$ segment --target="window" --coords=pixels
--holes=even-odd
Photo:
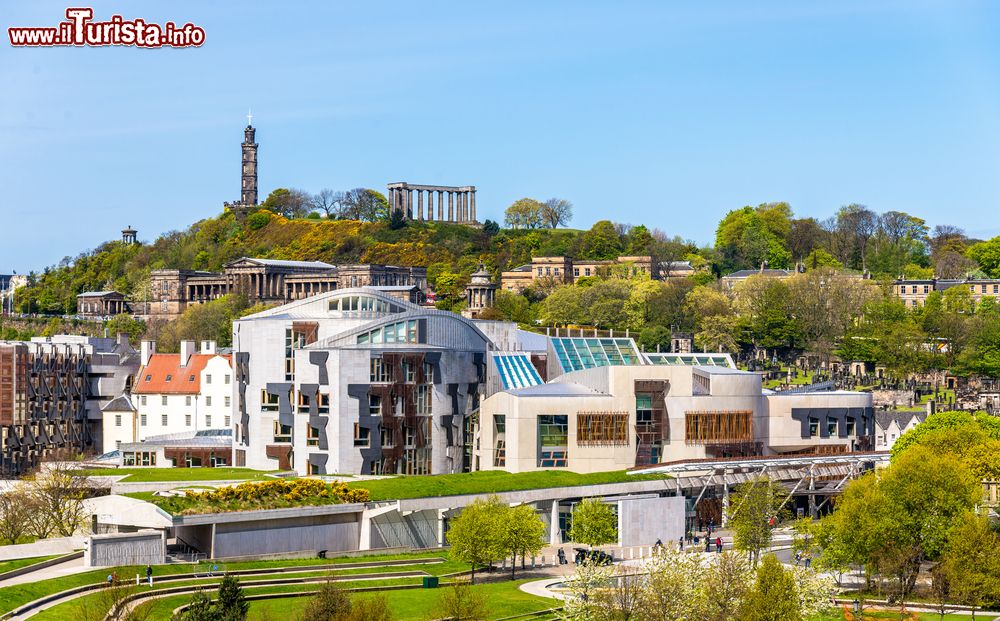
[[[538,434],[539,456],[538,463],[539,467],[567,467],[568,419],[567,415],[539,415],[538,420]]]
[[[913,294],[916,294],[917,292],[917,285],[912,285],[911,290]]]
[[[838,434],[837,425],[838,427],[838,423],[837,418],[827,417],[827,436],[837,436]]]
[[[929,285],[924,285],[923,288],[923,292],[924,294],[928,294],[929,292]]]
[[[406,449],[403,453],[401,464],[401,474],[408,475],[429,475],[431,472],[431,448],[415,448],[413,449]]]
[[[387,429],[379,426],[380,438],[380,444],[382,448],[393,448],[395,444],[394,437],[394,433],[392,429]]]
[[[391,370],[382,358],[372,358],[370,362],[370,382],[375,383],[386,383],[391,382]]]
[[[189,381],[192,382],[194,382],[196,378],[195,379],[195,375],[190,375],[189,377]]]
[[[685,444],[698,444],[748,442],[753,441],[752,417],[753,413],[747,410],[729,411],[689,411],[685,413]]]
[[[168,397],[165,395],[164,394],[161,398],[161,405],[163,406],[167,406],[168,404]]]
[[[590,412],[590,413],[577,413],[577,443],[582,446],[625,446],[629,445],[628,434],[628,422],[629,416],[627,412]]]
[[[580,272],[579,268],[575,268],[573,269],[574,277],[578,277],[580,276]]]
[[[854,418],[848,417],[846,420],[846,430],[847,436],[856,436],[856,422]]]
[[[152,376],[150,375],[146,375],[145,380],[146,382],[150,382],[152,378]]]
[[[231,397],[229,396],[225,396],[224,399],[224,407],[228,408],[231,407]]]
[[[357,343],[361,344],[402,343],[414,343],[421,342],[419,333],[417,320],[408,320],[386,325],[365,333],[357,335]]]
[[[809,417],[808,420],[809,429],[809,433],[811,437],[819,437],[819,423],[818,419],[813,417]]]
[[[147,415],[145,414],[141,414],[140,417],[140,425],[142,426],[146,426],[147,424]]]
[[[212,382],[212,375],[210,374],[206,374],[206,382],[207,384],[211,384]]]
[[[425,385],[417,386],[416,399],[416,415],[430,415],[432,412],[432,387]]]
[[[225,374],[224,377],[224,384],[229,385],[230,383],[230,374]]]
[[[192,397],[190,396],[186,396],[185,399],[185,404],[188,408],[189,407],[192,405]]]
[[[165,382],[170,382],[172,379],[172,375],[168,375],[167,374]]]
[[[558,276],[560,272],[558,267],[557,267],[555,268],[554,269],[554,275],[557,276]]]
[[[143,406],[147,405],[147,399],[145,395],[144,395],[140,397],[140,402]]]
[[[224,418],[224,426],[228,429],[231,425],[231,418],[229,415],[225,415]]]
[[[288,425],[283,425],[278,421],[274,421],[274,430],[273,437],[275,442],[291,442],[292,438],[292,427]]]
[[[307,429],[307,446],[319,446],[319,429],[316,428],[308,424]]]
[[[587,277],[591,276],[591,269],[589,268],[585,268],[585,276],[587,276]]]
[[[206,428],[211,428],[212,424],[212,418],[210,414],[205,415],[205,422]]]
[[[381,416],[381,397],[377,395],[369,395],[369,403],[368,414],[371,416]]]
[[[279,408],[279,395],[269,393],[264,389],[261,390],[261,411],[268,412],[277,412]]]
[[[427,384],[434,384],[434,368],[433,364],[425,362],[423,364],[424,382]]]
[[[415,365],[408,361],[404,361],[402,365],[405,383],[414,383],[416,379],[416,374]]]
[[[329,413],[330,409],[330,395],[327,393],[317,393],[318,405],[318,413],[323,414]]]
[[[142,452],[123,452],[122,457],[122,466],[156,466],[156,453],[154,452],[140,451]]]
[[[212,397],[210,396],[206,396],[205,399],[205,404],[208,408],[209,407],[212,405]]]
[[[538,267],[537,270],[537,274],[538,276],[542,276],[543,274],[543,269],[540,267]]]
[[[649,425],[653,424],[652,396],[649,394],[636,394],[636,419],[637,425]]]
[[[370,447],[370,428],[361,427],[359,423],[354,423],[354,447]]]
[[[185,417],[185,426],[190,427],[192,423],[192,418],[191,414],[186,414]]]
[[[122,419],[122,418],[121,414],[116,414],[115,417],[115,426],[117,427],[121,427]]]
[[[546,267],[545,270],[545,274],[548,275],[546,276],[551,275],[551,269],[550,267]]]
[[[162,414],[161,417],[161,426],[166,427],[168,426],[168,415],[166,414]]]

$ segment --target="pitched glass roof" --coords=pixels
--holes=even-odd
[[[632,338],[599,338],[565,337],[552,339],[552,345],[558,360],[564,372],[579,370],[589,368],[609,366],[638,365],[647,364],[642,358]]]
[[[537,371],[531,362],[528,354],[522,353],[493,353],[493,359],[504,390],[523,388],[543,384]]]
[[[732,368],[736,368],[735,364],[729,354],[721,353],[648,353],[643,354],[650,364],[659,365],[709,366],[714,366]]]

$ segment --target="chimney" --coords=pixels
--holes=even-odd
[[[143,340],[140,345],[141,363],[142,366],[146,366],[148,363],[151,356],[156,353],[156,342],[149,340]]]
[[[214,355],[216,352],[216,341],[212,340],[203,340],[201,342],[200,353],[205,354],[210,354]]]
[[[191,357],[195,352],[195,341],[187,340],[182,340],[180,343],[180,367],[186,367],[189,362]]]

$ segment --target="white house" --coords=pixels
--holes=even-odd
[[[887,451],[892,449],[895,443],[902,435],[922,422],[926,419],[926,412],[885,411],[876,413],[875,448],[879,451]]]
[[[141,345],[141,363],[131,394],[132,413],[127,408],[106,412],[103,424],[104,447],[108,450],[120,448],[122,444],[141,442],[151,436],[215,429],[230,429],[232,421],[232,373],[230,356],[216,353],[215,341],[202,341],[200,351],[196,352],[195,341],[181,341],[179,354],[157,354],[155,342],[145,340]],[[124,465],[157,465],[137,463]]]

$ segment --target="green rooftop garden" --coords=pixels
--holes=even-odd
[[[180,515],[233,512],[346,503],[364,502],[370,499],[365,489],[350,489],[343,483],[328,484],[318,479],[275,479],[263,482],[249,482],[202,491],[187,491],[183,496],[155,497],[152,502],[169,513]]]
[[[473,494],[485,494],[536,489],[579,486],[631,482],[669,478],[665,475],[629,475],[624,471],[617,471],[583,474],[566,471],[547,470],[513,474],[503,471],[482,471],[467,473],[426,476],[412,476],[353,482],[347,484],[349,488],[368,490],[371,500],[387,500]]]

